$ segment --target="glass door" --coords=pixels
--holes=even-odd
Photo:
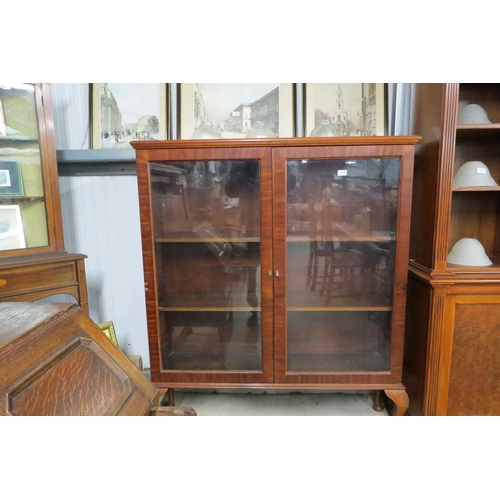
[[[272,380],[272,277],[268,272],[272,267],[271,182],[270,154],[263,149],[238,152],[214,150],[191,150],[180,154],[176,151],[163,152],[169,159],[149,162],[152,209],[153,213],[156,295],[158,307],[158,345],[159,371],[171,381],[224,383],[264,382]]]
[[[283,212],[285,223],[275,237],[277,261],[276,300],[282,300],[286,305],[281,318],[283,335],[277,332],[276,348],[277,358],[277,378],[282,382],[304,383],[325,382],[365,383],[390,378],[394,313],[395,272],[400,192],[400,158],[375,156],[376,148],[357,147],[354,155],[345,156],[346,147],[316,149],[312,148],[281,150],[276,155],[275,183],[286,186],[286,196],[274,206],[277,217]],[[281,312],[275,308],[277,317]]]
[[[49,246],[42,160],[40,133],[37,112],[36,89],[34,84],[0,84],[0,251],[14,255],[27,252],[23,250]]]

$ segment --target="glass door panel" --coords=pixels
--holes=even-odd
[[[399,158],[310,159],[287,160],[287,221],[286,244],[287,263],[286,284],[287,319],[287,372],[367,372],[388,371],[390,367],[391,329],[399,183]]]
[[[47,223],[38,123],[35,96],[35,86],[31,84],[0,84],[0,251],[49,246]]]
[[[224,160],[220,161],[169,161],[149,162],[150,170],[156,261],[156,277],[160,322],[160,354],[162,370],[203,371],[263,371],[260,206],[260,162],[256,160]]]

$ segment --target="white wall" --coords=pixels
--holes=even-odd
[[[86,254],[86,272],[89,297],[89,315],[97,323],[113,321],[120,348],[127,354],[138,354],[142,356],[145,368],[149,366],[141,241],[137,181],[135,176],[81,176],[77,177],[60,177],[61,204],[66,251]]]
[[[87,149],[90,147],[89,92],[90,83],[73,83],[69,84],[61,83],[51,83],[51,89],[52,107],[54,118],[56,149]]]
[[[68,252],[82,253],[88,256],[85,262],[89,297],[89,315],[97,323],[113,321],[120,347],[127,355],[136,354],[142,355],[144,367],[149,367],[149,357],[145,303],[137,181],[136,176],[119,175],[115,176],[76,176],[59,178],[65,247]],[[64,84],[52,83],[51,90],[56,145],[56,149],[89,149],[89,84]]]

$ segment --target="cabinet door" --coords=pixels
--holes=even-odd
[[[209,384],[269,382],[273,380],[272,337],[272,253],[271,153],[269,148],[235,149],[201,149],[150,151],[144,164],[138,155],[138,174],[141,193],[146,185],[149,199],[141,198],[141,207],[151,363],[153,381],[187,386]]]
[[[0,257],[45,252],[63,249],[55,148],[53,141],[52,122],[50,107],[50,94],[48,84],[0,84]]]
[[[396,383],[401,377],[402,334],[408,251],[408,226],[412,160],[410,149],[364,146],[352,148],[338,146],[318,148],[283,148],[275,150],[275,270],[275,287],[276,377],[279,382],[302,384],[363,385]]]
[[[444,311],[443,330],[440,352],[436,411],[436,415],[463,416],[489,416],[500,415],[500,388],[498,382],[500,375],[500,295],[496,286],[495,293],[487,294],[485,286],[468,287],[469,294],[447,295]]]

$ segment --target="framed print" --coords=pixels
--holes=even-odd
[[[310,136],[311,132],[325,120],[332,124],[339,136],[360,136],[385,135],[387,118],[386,104],[387,84],[381,83],[306,83],[304,87],[304,121],[305,135]]]
[[[135,140],[158,140],[167,139],[167,84],[161,83],[92,83],[90,89],[91,101],[92,149],[116,149],[131,148],[130,141]]]
[[[102,332],[118,347],[118,343],[115,331],[113,322],[109,321],[98,325]]]
[[[0,136],[6,136],[7,134],[6,130],[5,117],[4,117],[2,101],[0,99]]]
[[[21,171],[21,166],[19,161],[6,161],[0,160],[0,196],[24,196],[24,189]]]
[[[293,137],[295,133],[295,84],[289,83],[182,83],[177,85],[177,136],[181,139],[190,139],[197,128],[201,125],[209,122],[216,127],[224,138],[244,138],[251,128],[258,122],[272,131],[276,137]]]
[[[22,220],[19,205],[0,205],[0,251],[5,250],[11,250],[15,249],[26,248],[26,244],[25,240]]]

